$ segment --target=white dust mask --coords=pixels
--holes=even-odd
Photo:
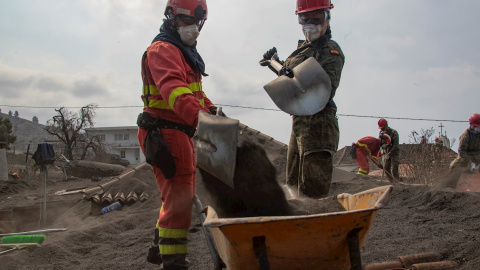
[[[200,33],[197,25],[195,24],[191,25],[178,27],[178,30],[177,30],[183,43],[187,45],[191,45],[195,42],[198,37]]]
[[[480,132],[480,125],[479,127],[473,126],[473,131],[475,134],[479,134]]]
[[[304,24],[306,25],[302,25],[302,30],[305,36],[306,40],[310,43],[320,38],[322,30],[322,25],[308,24]]]

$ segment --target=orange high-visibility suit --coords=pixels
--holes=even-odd
[[[201,74],[190,66],[182,52],[177,46],[165,41],[155,41],[148,48],[142,60],[142,68],[144,112],[148,112],[151,116],[193,128],[197,125],[199,110],[209,113],[209,108],[214,106],[202,91]],[[159,231],[159,250],[165,266],[166,257],[174,258],[170,260],[184,260],[187,252],[187,234],[191,224],[196,181],[196,171],[195,150],[193,140],[186,133],[174,128],[162,128],[160,130],[174,159],[176,167],[176,173],[172,178],[166,179],[159,168],[152,166],[161,195],[162,203],[157,224]],[[145,153],[144,141],[149,129],[138,128],[138,138],[141,149]]]
[[[363,175],[368,175],[369,171],[369,164],[367,156],[370,155],[371,159],[377,160],[381,155],[380,151],[381,141],[380,139],[372,136],[368,136],[363,138],[362,138],[356,142],[357,147],[356,150],[356,161],[359,167],[358,174]]]

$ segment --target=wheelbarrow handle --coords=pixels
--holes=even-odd
[[[206,218],[205,212],[204,214],[203,211],[203,206],[200,200],[197,195],[195,195],[194,194],[193,201],[201,222],[201,226],[203,230],[204,234],[206,238],[208,248],[209,248],[212,260],[214,264],[214,268],[215,270],[219,270],[223,269],[225,265],[219,256],[217,248],[212,236],[212,235],[208,227],[204,226],[203,224]]]

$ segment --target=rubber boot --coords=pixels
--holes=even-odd
[[[147,262],[154,264],[161,265],[162,263],[162,259],[161,255],[159,251],[159,232],[157,227],[154,231],[155,235],[154,236],[154,241],[153,239],[152,244],[150,247],[148,251],[147,258]]]

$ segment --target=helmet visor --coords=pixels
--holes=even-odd
[[[303,25],[308,24],[313,24],[317,25],[325,23],[330,17],[329,16],[329,11],[327,10],[317,10],[309,12],[301,13],[298,14],[298,18],[299,24]]]

